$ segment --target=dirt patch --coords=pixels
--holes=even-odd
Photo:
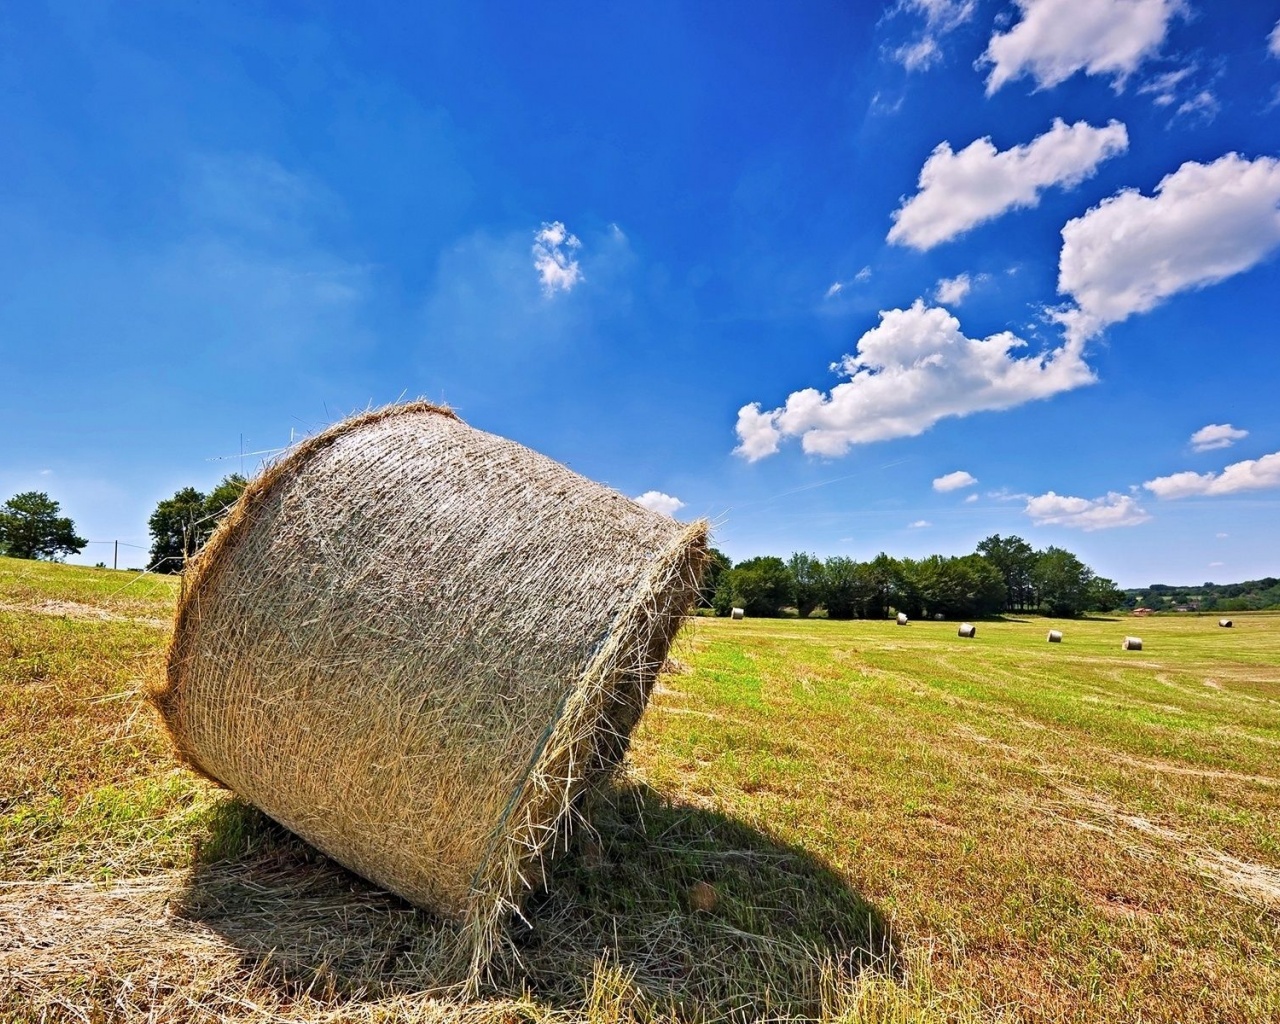
[[[128,622],[165,629],[170,628],[171,624],[168,620],[121,614],[97,606],[64,600],[47,599],[42,601],[26,604],[17,604],[0,602],[0,611],[23,612],[74,619],[87,620]]]

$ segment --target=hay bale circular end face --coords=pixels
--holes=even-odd
[[[976,637],[976,626],[970,623],[962,623],[958,629],[958,636],[962,638],[972,638]]]
[[[1142,639],[1135,637],[1125,637],[1122,643],[1122,650],[1142,650]]]
[[[675,633],[696,595],[707,552],[706,524],[681,525],[508,440],[469,427],[445,408],[413,402],[354,417],[303,443],[251,485],[184,579],[164,683],[152,694],[180,754],[194,767],[228,787],[350,869],[415,903],[464,921],[464,947],[476,970],[487,963],[506,919],[578,815],[579,796],[619,762]]]
[[[1061,643],[1063,639],[1063,635],[1061,631],[1054,629],[1049,629],[1047,636],[1047,642],[1052,643]]]

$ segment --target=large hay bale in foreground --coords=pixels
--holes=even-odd
[[[1122,650],[1132,650],[1141,651],[1143,647],[1142,639],[1136,637],[1126,636],[1122,642]]]
[[[180,753],[191,765],[228,787],[350,869],[415,903],[465,921],[465,949],[480,968],[524,891],[539,879],[541,860],[562,845],[585,790],[619,762],[677,629],[694,598],[706,555],[706,524],[680,525],[513,442],[470,428],[446,409],[416,402],[355,417],[301,444],[250,487],[184,578],[165,682],[153,695]]]
[[[976,638],[976,627],[974,624],[965,622],[958,627],[958,636],[962,638]]]

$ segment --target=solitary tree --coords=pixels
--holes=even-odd
[[[238,474],[232,474],[219,483],[208,496],[193,487],[186,487],[159,503],[148,522],[153,542],[150,554],[151,565],[157,571],[173,573],[180,572],[185,562],[203,547],[221,519],[244,490],[247,480]]]
[[[79,553],[88,542],[75,534],[73,520],[59,516],[60,505],[45,493],[32,491],[15,495],[0,508],[0,552],[19,558],[57,560],[61,555]]]

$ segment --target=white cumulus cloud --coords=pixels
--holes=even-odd
[[[1199,452],[1229,447],[1235,442],[1248,436],[1249,431],[1236,428],[1229,424],[1210,424],[1198,430],[1191,436],[1190,441],[1194,451]]]
[[[1006,331],[981,340],[964,337],[958,320],[943,308],[925,306],[919,299],[910,308],[881,311],[881,323],[861,336],[855,354],[845,356],[831,368],[848,379],[824,393],[811,387],[793,393],[780,408],[763,412],[758,402],[740,408],[736,430],[740,443],[734,451],[752,462],[776,452],[783,437],[801,437],[804,452],[838,457],[852,445],[920,434],[943,418],[965,416],[975,412],[1006,409],[1094,382],[1094,375],[1081,357],[1080,345],[1068,344],[1045,354],[1017,356],[1027,342]]]
[[[1172,499],[1194,496],[1218,496],[1247,491],[1280,487],[1280,451],[1258,458],[1230,464],[1219,473],[1197,473],[1189,471],[1156,478],[1142,485],[1159,498]]]
[[[1082,70],[1088,75],[1110,76],[1118,88],[1147,58],[1157,54],[1173,17],[1186,11],[1184,0],[1015,0],[1022,18],[1006,32],[993,35],[980,62],[992,66],[985,87],[989,96],[1007,83],[1030,73],[1039,88],[1051,88]]]
[[[535,268],[540,278],[545,295],[551,296],[557,291],[569,291],[584,279],[578,261],[570,255],[581,246],[579,239],[568,231],[561,221],[543,223],[536,233],[532,252]]]
[[[913,529],[918,529],[927,528],[932,525],[930,521],[921,519],[908,524],[908,528]]]
[[[968,273],[961,273],[955,277],[940,279],[937,284],[934,297],[936,302],[944,306],[959,305],[967,296],[972,287],[972,281]]]
[[[966,471],[958,470],[936,478],[932,481],[933,490],[940,492],[947,492],[975,485],[979,481]]]
[[[1097,129],[1082,121],[1070,125],[1056,118],[1049,130],[1028,143],[999,152],[987,136],[954,153],[946,140],[936,147],[923,165],[918,182],[918,191],[892,214],[894,223],[887,236],[889,241],[925,251],[1009,210],[1037,205],[1044,189],[1056,185],[1071,187],[1093,174],[1099,162],[1125,151],[1128,145],[1127,129],[1117,120]]]
[[[675,497],[656,490],[650,490],[633,499],[637,503],[655,512],[672,517],[677,511],[685,506],[684,502]]]
[[[1100,498],[1090,499],[1061,495],[1050,491],[1045,494],[1028,498],[1025,512],[1036,525],[1055,525],[1081,529],[1087,532],[1125,526],[1135,526],[1152,519],[1138,504],[1134,497],[1112,491]]]
[[[1159,183],[1152,197],[1128,188],[1064,225],[1059,263],[1059,291],[1075,300],[1075,307],[1058,313],[1070,336],[1086,337],[1133,314],[1148,311],[1179,291],[1210,285],[1255,266],[1280,245],[1280,160],[1268,156],[1250,160],[1232,152],[1209,164],[1188,161]]]

